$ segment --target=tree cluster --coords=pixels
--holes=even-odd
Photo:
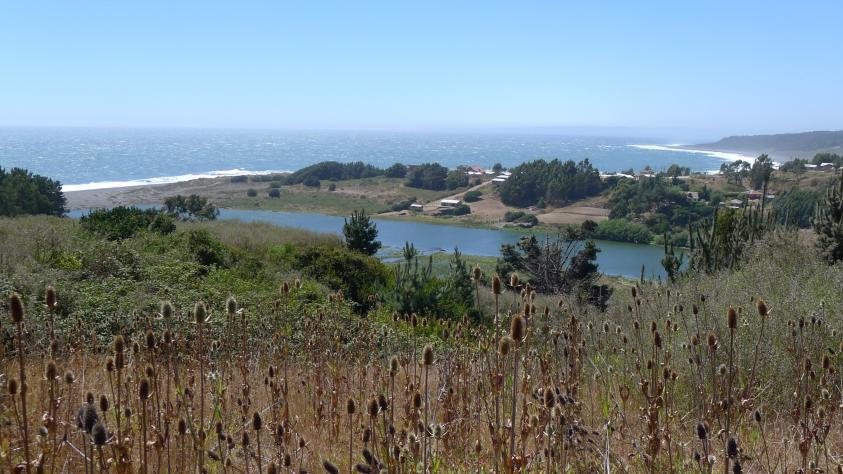
[[[0,166],[0,216],[14,216],[30,214],[43,214],[60,216],[65,213],[66,200],[61,188],[60,182],[35,174],[21,168],[14,168],[7,172]]]
[[[511,177],[499,186],[499,193],[503,202],[508,205],[522,207],[543,204],[549,204],[558,205],[597,194],[604,188],[598,170],[591,165],[588,159],[575,163],[570,160],[563,162],[555,158],[553,161],[537,160],[522,164],[513,169]]]

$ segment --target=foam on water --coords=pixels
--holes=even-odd
[[[751,163],[754,162],[755,158],[738,153],[713,151],[707,150],[699,150],[682,148],[678,148],[682,146],[678,144],[664,145],[629,144],[627,146],[644,150],[682,152],[700,154],[729,161],[745,160]]]
[[[138,186],[155,185],[175,183],[205,178],[211,178],[241,176],[266,175],[287,172],[280,170],[251,171],[240,169],[234,169],[230,170],[212,171],[206,173],[192,174],[131,180],[125,181],[109,181],[95,182],[84,184],[62,185],[62,191],[67,192],[102,189],[121,188]]]

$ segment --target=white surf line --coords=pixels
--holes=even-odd
[[[108,181],[94,182],[83,184],[70,184],[62,186],[62,192],[68,192],[105,189],[168,184],[189,181],[197,179],[240,176],[249,176],[266,175],[280,173],[287,173],[290,171],[280,170],[251,171],[240,169],[212,171],[204,173],[139,179],[123,181]]]

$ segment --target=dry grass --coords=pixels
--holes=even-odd
[[[646,285],[630,291],[627,315],[610,319],[564,299],[545,308],[527,287],[495,294],[480,288],[493,299],[495,324],[485,328],[452,323],[439,326],[418,317],[394,315],[391,322],[351,321],[341,311],[342,295],[332,296],[330,305],[311,315],[292,315],[287,312],[287,291],[297,291],[296,285],[285,285],[275,301],[254,302],[245,309],[233,301],[192,309],[162,309],[159,314],[136,315],[126,334],[115,334],[109,349],[85,338],[86,322],[79,319],[69,333],[51,336],[49,321],[21,318],[21,332],[4,346],[0,418],[0,464],[5,471],[58,472],[200,472],[296,472],[300,471],[419,472],[683,472],[836,472],[841,459],[841,350],[836,322],[824,314],[781,314],[776,305],[754,301],[746,310],[721,308],[698,294],[675,295],[666,287]],[[765,355],[771,340],[776,341],[779,360],[773,371]],[[16,335],[14,303],[2,327]],[[441,332],[437,346],[416,334]],[[21,390],[20,360],[28,390]],[[390,327],[403,336],[388,336]],[[50,302],[42,297],[32,306]]]

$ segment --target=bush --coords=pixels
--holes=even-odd
[[[294,266],[304,274],[315,279],[335,291],[342,290],[346,298],[356,302],[363,311],[368,310],[370,305],[369,300],[369,295],[377,295],[388,280],[389,272],[386,267],[379,259],[346,249],[332,246],[314,245],[298,249],[293,257]]]
[[[471,213],[470,207],[465,204],[460,204],[454,207],[443,209],[441,212],[442,215],[450,215],[457,216],[466,215]]]
[[[498,187],[502,202],[508,205],[523,207],[534,205],[542,198],[549,204],[563,204],[570,201],[584,198],[602,192],[603,184],[596,170],[587,159],[577,163],[569,160],[564,162],[557,160],[550,161],[538,160],[522,164],[513,169],[512,176]]]
[[[469,181],[468,176],[462,169],[458,169],[447,172],[445,183],[446,188],[451,190],[467,186]]]
[[[141,209],[134,207],[119,206],[111,209],[101,209],[95,210],[80,218],[81,227],[90,232],[104,236],[107,240],[122,240],[132,237],[141,232],[149,230],[163,235],[171,233],[176,229],[172,218],[158,209]]]
[[[250,197],[256,197],[258,193],[257,192],[254,188],[251,188],[247,190],[247,196]]]
[[[268,197],[271,198],[280,198],[280,190],[278,189],[270,189],[270,190],[268,193]]]
[[[475,190],[473,191],[469,191],[464,194],[463,199],[466,202],[476,202],[480,200],[482,195],[483,194],[479,191]]]
[[[303,180],[302,183],[303,185],[308,187],[319,188],[321,185],[320,181],[317,177],[313,176],[309,176]]]
[[[400,163],[395,163],[385,170],[386,176],[390,178],[402,178],[406,177],[407,170],[406,166]]]
[[[641,244],[649,244],[653,239],[653,235],[646,227],[640,224],[631,223],[625,219],[611,219],[599,223],[596,228],[592,233],[592,237],[598,239]]]
[[[328,189],[328,190],[332,192],[336,190],[336,184],[334,183],[330,183]]]
[[[308,186],[314,186],[310,184],[320,180],[340,181],[354,179],[359,179],[380,176],[384,175],[385,171],[376,167],[361,162],[341,163],[334,161],[325,161],[301,169],[291,174],[287,179],[287,184],[297,184],[302,183]]]
[[[169,197],[164,200],[165,210],[174,217],[187,221],[192,220],[198,220],[203,221],[216,219],[219,214],[218,208],[207,200],[208,199],[195,194],[187,196],[178,195]]]
[[[504,220],[507,222],[513,222],[524,216],[526,213],[522,211],[507,211],[504,216]]]
[[[14,168],[8,173],[0,166],[0,216],[14,216],[28,214],[43,214],[59,216],[64,215],[66,200],[62,191],[60,182],[38,175],[33,174],[22,168]]]
[[[244,175],[242,176],[232,176],[230,179],[230,183],[244,183],[248,182],[248,176]]]
[[[405,200],[400,201],[392,205],[390,208],[391,211],[396,212],[405,210],[409,209],[410,205],[416,202],[416,197],[412,197]]]
[[[448,169],[437,163],[426,163],[414,167],[407,172],[407,186],[416,188],[434,190],[442,190],[446,189],[446,179],[448,175]]]
[[[269,187],[272,189],[280,189],[282,185],[282,183],[277,181],[272,181],[274,182],[271,182]]]

